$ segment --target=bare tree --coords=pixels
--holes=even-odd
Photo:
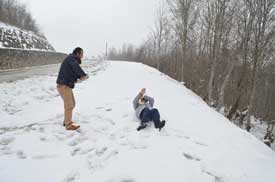
[[[218,101],[217,110],[223,112],[220,109],[225,107],[225,91],[228,85],[235,66],[240,60],[239,53],[239,47],[238,43],[237,30],[238,30],[237,23],[236,19],[234,17],[239,14],[237,14],[239,10],[241,4],[237,1],[231,1],[226,8],[226,12],[224,18],[224,31],[222,37],[222,50],[221,59],[224,59],[227,65],[225,71],[226,73],[223,81],[222,81],[218,97]]]
[[[247,126],[247,130],[249,131],[252,112],[253,112],[255,104],[256,85],[257,79],[257,70],[259,66],[259,64],[261,64],[265,58],[264,50],[268,44],[269,40],[270,42],[271,35],[274,35],[274,31],[273,33],[274,27],[275,29],[274,23],[272,19],[272,14],[275,7],[275,1],[273,0],[256,0],[251,2],[254,4],[255,9],[255,13],[256,17],[255,22],[253,25],[254,43],[253,41],[254,46],[252,56],[252,77],[251,84],[252,92],[250,93],[249,100],[248,115]],[[268,32],[267,31],[268,29],[273,31]]]
[[[157,11],[157,15],[154,28],[152,31],[153,36],[155,40],[156,48],[156,53],[157,69],[160,69],[160,63],[161,49],[162,43],[164,40],[165,27],[167,23],[166,12],[165,7],[164,5],[160,3]]]
[[[43,35],[40,31],[38,26],[32,16],[30,12],[29,12],[24,4],[20,4],[17,0],[0,0],[0,21],[16,26],[32,31],[38,34],[43,36]]]
[[[241,67],[240,76],[238,76],[236,83],[236,95],[229,112],[227,116],[231,120],[234,114],[235,114],[239,107],[242,96],[244,93],[247,86],[245,81],[249,70],[249,66],[248,64],[249,58],[250,46],[252,30],[253,23],[255,19],[255,13],[253,10],[253,4],[252,4],[248,1],[245,0],[240,2],[240,5],[239,14],[236,19],[238,27],[237,36],[237,43],[240,44],[236,47],[239,51],[240,52],[236,54],[240,56],[240,61],[238,61],[242,64]]]
[[[180,75],[180,80],[184,82],[184,62],[187,61],[187,46],[189,38],[189,34],[193,29],[197,19],[198,15],[198,9],[194,0],[167,0],[170,10],[173,15],[175,19],[175,30],[180,41],[181,47],[181,58],[182,58],[180,66],[181,68]]]
[[[209,39],[210,44],[209,49],[209,57],[212,62],[211,61],[210,72],[210,76],[208,84],[208,101],[212,106],[214,103],[213,92],[214,86],[214,82],[215,74],[217,66],[221,52],[222,38],[223,34],[225,31],[225,24],[226,20],[225,16],[226,14],[226,10],[228,7],[229,1],[227,0],[221,0],[211,1],[209,0],[207,9],[208,9],[206,18],[208,26],[208,31],[210,36]]]

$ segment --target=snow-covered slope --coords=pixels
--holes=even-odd
[[[62,119],[63,107],[61,98],[57,94],[55,86],[55,76],[35,77],[12,83],[4,83],[0,85],[0,182],[37,182],[86,181],[105,182],[170,182],[273,182],[275,178],[275,156],[274,152],[253,136],[236,127],[221,115],[209,107],[197,96],[176,81],[151,68],[141,64],[124,62],[107,62],[105,66],[92,66],[88,64],[85,68],[91,75],[89,80],[76,86],[75,95],[77,102],[73,120],[81,125],[80,131],[66,131],[62,126]],[[139,123],[135,117],[132,105],[132,100],[143,86],[147,88],[147,94],[155,97],[155,105],[160,111],[162,117],[168,121],[166,127],[160,132],[151,126],[139,132],[135,131]]]
[[[46,39],[46,38],[37,35],[33,32],[21,29],[17,27],[6,24],[7,23],[0,22],[0,48],[9,48],[18,49],[37,50],[50,51],[54,51],[54,49]]]

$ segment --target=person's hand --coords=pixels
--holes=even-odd
[[[81,76],[80,80],[83,81],[88,79],[90,77],[87,75],[82,77]]]
[[[74,82],[78,84],[82,82],[82,80],[78,79],[76,80],[78,81]]]
[[[141,97],[143,97],[146,91],[146,88],[142,88],[139,94],[140,94]]]

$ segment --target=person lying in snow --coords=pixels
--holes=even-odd
[[[143,88],[134,99],[133,102],[134,109],[136,113],[136,115],[140,120],[141,121],[140,125],[137,129],[138,131],[147,127],[147,123],[153,120],[155,128],[159,129],[160,131],[165,125],[165,120],[161,121],[160,120],[160,116],[159,111],[155,108],[153,108],[154,104],[154,100],[152,97],[145,95],[146,90],[147,89]]]

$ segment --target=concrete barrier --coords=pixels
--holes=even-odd
[[[67,55],[63,53],[54,52],[40,51],[29,50],[9,49],[1,49],[0,47],[0,70],[15,69],[34,66],[38,66],[52,64],[56,64],[62,62]]]

